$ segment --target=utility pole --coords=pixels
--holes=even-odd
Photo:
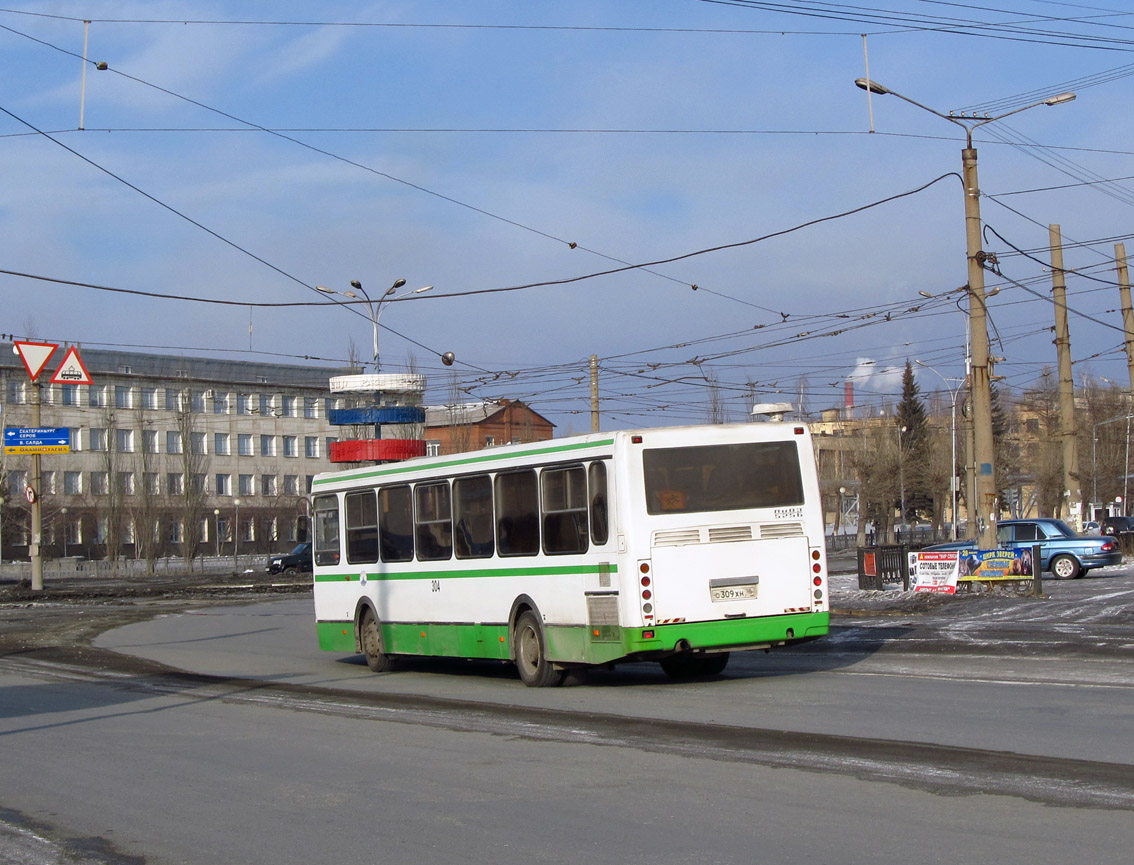
[[[1125,247],[1124,243],[1118,243],[1115,247],[1116,260],[1125,338],[1125,349],[1128,365],[1129,387],[1127,393],[1127,408],[1130,409],[1130,401],[1134,391],[1134,309],[1131,302],[1131,292]]]
[[[981,247],[981,222],[977,168],[977,150],[971,146],[971,129],[969,139],[962,153],[968,277],[970,334],[972,350],[971,383],[973,442],[973,459],[975,471],[975,501],[971,503],[970,518],[976,518],[978,544],[983,550],[996,548],[998,506],[994,467],[995,456],[992,426],[990,363],[983,265],[986,256]]]
[[[1053,298],[1055,309],[1055,324],[1059,385],[1060,409],[1060,431],[1063,461],[1064,494],[1067,498],[1068,514],[1072,526],[1077,533],[1083,529],[1082,502],[1077,450],[1077,440],[1074,419],[1074,391],[1066,297],[1061,231],[1059,224],[1050,224],[1049,231],[1052,265]]]
[[[1074,93],[1064,93],[993,116],[967,118],[962,116],[946,115],[867,78],[858,78],[854,84],[869,93],[882,95],[889,94],[963,128],[966,134],[966,143],[962,153],[968,275],[969,315],[972,350],[971,385],[976,498],[969,502],[970,524],[975,519],[979,531],[978,542],[981,548],[991,549],[996,547],[998,506],[994,467],[994,444],[992,431],[991,388],[983,266],[988,257],[981,247],[980,195],[977,174],[977,152],[972,143],[973,131],[977,128],[1040,105],[1053,106],[1075,100]]]
[[[591,414],[591,432],[600,432],[599,398],[598,383],[598,356],[593,353],[590,357],[590,392]]]

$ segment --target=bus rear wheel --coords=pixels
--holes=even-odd
[[[705,678],[718,675],[723,672],[729,661],[730,655],[726,652],[706,655],[679,654],[662,659],[660,665],[668,677],[675,679]]]
[[[377,619],[373,612],[368,608],[363,613],[359,624],[361,646],[369,669],[375,672],[387,672],[393,668],[393,658],[383,651],[380,631]]]
[[[513,635],[515,651],[515,663],[522,682],[529,687],[545,687],[561,685],[566,675],[566,671],[559,670],[547,659],[541,624],[537,615],[530,610],[526,610],[518,617]]]

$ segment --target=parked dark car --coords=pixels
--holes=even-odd
[[[274,554],[269,557],[267,569],[268,573],[273,574],[279,573],[290,575],[301,573],[309,573],[313,571],[312,544],[310,542],[299,544],[290,553],[282,554]]]
[[[1115,535],[1121,532],[1134,531],[1134,517],[1126,516],[1103,517],[1101,528],[1102,533],[1108,535]]]
[[[1121,564],[1122,555],[1117,543],[1107,536],[1077,534],[1062,520],[1045,518],[1000,521],[997,526],[997,541],[1000,548],[1026,548],[1039,544],[1043,570],[1060,579],[1076,579],[1092,568]],[[960,550],[978,548],[975,539],[931,546],[927,550]]]

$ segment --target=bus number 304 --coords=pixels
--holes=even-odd
[[[431,592],[440,592],[440,580],[431,580]]]

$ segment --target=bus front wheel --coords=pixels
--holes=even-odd
[[[363,612],[360,624],[360,642],[368,667],[375,672],[387,672],[393,668],[393,659],[383,651],[381,636],[377,619],[373,612],[368,608]]]
[[[729,652],[696,656],[688,654],[678,654],[663,659],[659,662],[663,670],[669,678],[678,679],[699,678],[716,676],[723,672],[729,661]]]
[[[556,669],[546,656],[546,648],[543,638],[542,628],[538,616],[530,610],[525,610],[517,619],[514,633],[515,663],[522,682],[529,687],[544,687],[560,685],[565,678],[566,672]]]

